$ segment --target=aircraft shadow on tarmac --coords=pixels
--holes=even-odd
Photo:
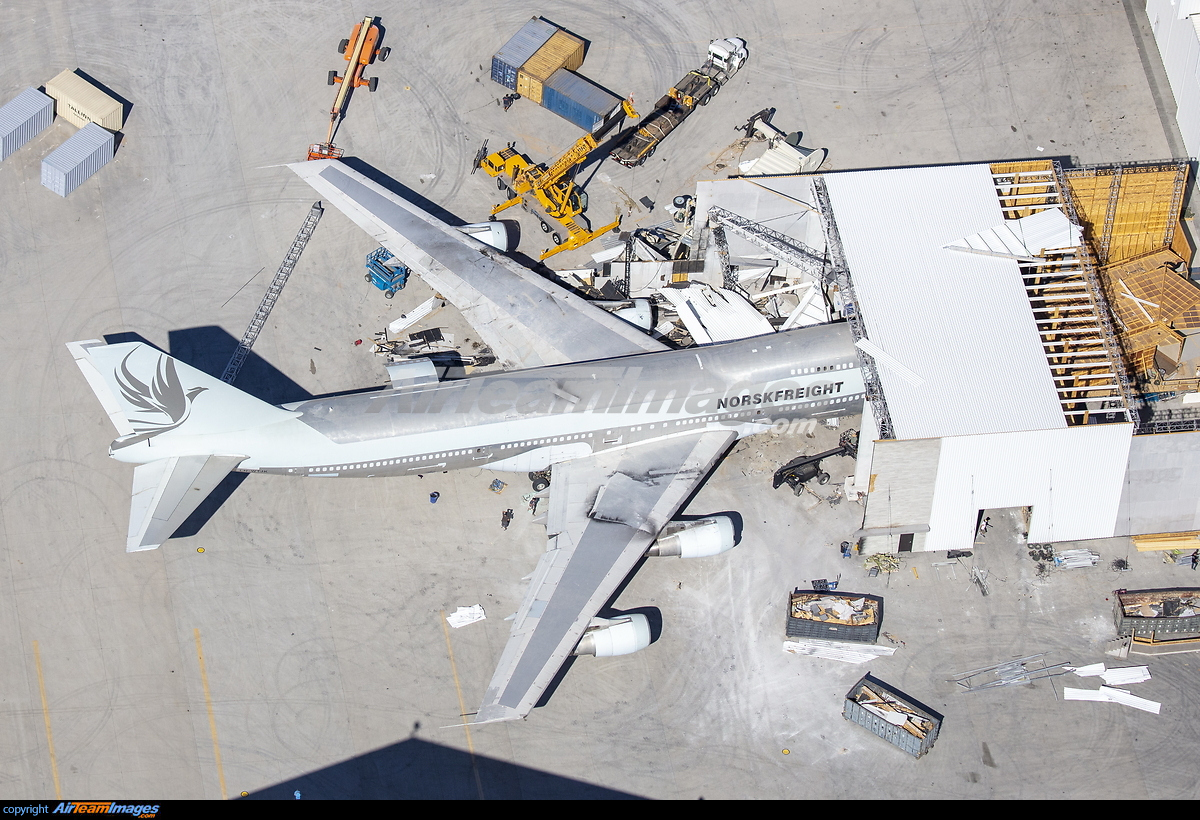
[[[645,799],[635,795],[441,745],[414,737],[274,785],[248,795],[247,799],[298,799],[328,800],[338,799]]]

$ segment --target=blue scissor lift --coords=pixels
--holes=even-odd
[[[409,269],[395,261],[393,255],[385,247],[380,247],[366,256],[365,266],[369,272],[363,277],[377,288],[384,291],[384,297],[390,299],[394,297],[395,293],[405,287],[409,274]]]

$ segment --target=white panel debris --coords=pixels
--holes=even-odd
[[[454,613],[447,616],[446,620],[449,625],[455,628],[460,628],[471,623],[485,620],[485,613],[481,604],[468,607],[459,606]]]
[[[1136,696],[1123,690],[1102,686],[1100,691],[1106,695],[1110,701],[1116,703],[1156,714],[1160,713],[1161,704],[1157,702]]]
[[[1128,692],[1103,685],[1099,690],[1084,690],[1064,687],[1064,700],[1107,702],[1116,703],[1156,714],[1160,713],[1161,704],[1150,700],[1135,696]]]
[[[1012,259],[1032,261],[1050,250],[1078,247],[1082,241],[1081,229],[1071,223],[1059,208],[1053,207],[1019,219],[1009,220],[980,232],[944,245],[945,249]]]
[[[895,652],[895,647],[887,647],[813,639],[805,639],[796,641],[783,641],[783,650],[791,654],[817,657],[849,663],[865,663],[880,657],[892,656]]]
[[[1148,681],[1151,677],[1147,666],[1139,666],[1111,669],[1106,671],[1101,676],[1106,685],[1112,686],[1126,685]]]
[[[1105,673],[1106,668],[1104,662],[1093,664],[1087,666],[1070,669],[1076,675],[1080,677],[1091,677],[1101,675]]]
[[[686,288],[665,288],[659,292],[676,310],[692,338],[699,344],[727,341],[774,333],[774,329],[766,317],[760,313],[743,297],[731,291],[716,289],[702,283],[694,283]]]
[[[440,301],[435,298],[430,298],[388,325],[388,334],[395,336],[430,315],[435,310],[435,305]]]

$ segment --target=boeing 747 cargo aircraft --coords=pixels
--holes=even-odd
[[[393,369],[393,384],[383,391],[271,406],[145,344],[83,341],[67,345],[119,434],[108,449],[112,458],[135,465],[127,551],[158,548],[232,470],[315,480],[395,476],[463,467],[526,473],[553,467],[546,508],[547,549],[535,568],[475,722],[526,717],[571,653],[610,655],[643,649],[651,639],[644,615],[602,620],[595,616],[644,554],[710,557],[734,546],[733,524],[725,516],[674,524],[672,518],[736,439],[770,429],[773,423],[861,412],[865,386],[850,331],[844,324],[822,325],[728,343],[674,350],[433,216],[335,159],[293,164],[296,173],[459,309],[496,354],[504,370],[440,383],[429,361],[416,360]]]

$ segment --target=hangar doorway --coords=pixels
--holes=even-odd
[[[977,511],[973,543],[979,548],[991,544],[1026,544],[1032,512],[1032,506],[1018,506],[1014,507],[983,509]]]

